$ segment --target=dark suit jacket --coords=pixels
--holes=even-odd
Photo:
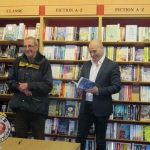
[[[121,87],[120,73],[118,65],[118,63],[111,61],[106,56],[101,67],[97,75],[95,82],[98,83],[99,95],[93,94],[93,110],[95,115],[98,116],[109,116],[112,112],[113,111],[112,104],[112,99],[111,95],[120,91]],[[83,66],[81,73],[81,77],[84,77],[89,79],[90,71],[92,65],[91,60],[89,61],[84,63]],[[82,98],[80,109],[80,113],[83,113],[85,104],[86,92],[84,92]]]

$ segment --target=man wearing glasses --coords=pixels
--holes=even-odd
[[[50,93],[52,89],[52,76],[50,63],[48,61],[43,55],[38,52],[38,41],[33,37],[28,37],[24,39],[24,46],[23,44],[24,51],[23,55],[17,58],[16,59],[10,72],[9,71],[8,79],[7,77],[9,87],[14,94],[9,103],[9,107],[14,111],[15,115],[15,127],[16,137],[23,138],[27,138],[28,136],[28,130],[31,126],[32,132],[32,134],[35,139],[44,139],[45,117],[47,116],[48,112],[49,102],[49,98],[48,93]]]

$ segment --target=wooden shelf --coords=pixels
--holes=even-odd
[[[53,80],[58,80],[67,81],[65,82],[69,81],[67,82],[72,81],[78,81],[80,79],[70,79],[58,78],[53,78]]]
[[[1,99],[9,99],[14,95],[12,94],[0,94],[1,101],[4,101]]]
[[[6,80],[7,78],[7,76],[0,76],[0,80]]]
[[[15,58],[0,58],[0,62],[2,63],[13,62],[15,61]]]
[[[89,42],[90,41],[51,41],[43,40],[43,44],[46,45],[51,45],[49,44],[58,45],[81,45],[84,46],[82,45],[88,46]]]
[[[113,123],[116,122],[120,124],[132,124],[145,125],[145,124],[148,125],[150,124],[150,121],[140,121],[126,120],[121,120],[117,119],[119,120],[115,119],[109,119],[109,123]]]
[[[118,42],[120,41],[116,42],[118,41],[103,41],[103,45],[106,46],[130,46],[128,45],[133,46],[149,46],[150,44],[150,42],[128,42],[124,41]]]
[[[149,125],[150,123],[150,121],[140,121],[126,120],[121,120],[117,119],[119,120],[115,119],[109,119],[109,121],[107,122],[112,123],[117,122],[119,124],[132,124],[145,125]],[[77,120],[78,118],[79,117],[74,117],[60,116],[49,116],[46,118],[59,118],[70,119]],[[6,112],[4,113],[8,116],[6,117],[10,117],[14,116],[13,112]]]
[[[75,139],[77,137],[75,136],[68,135],[54,134],[45,134],[45,136],[52,137],[60,137],[71,138]],[[93,136],[89,136],[86,138],[93,140],[96,138]]]
[[[74,117],[62,116],[48,116],[48,118],[57,118],[70,119],[74,119],[74,120],[78,119],[78,117]]]
[[[77,101],[81,101],[81,98],[69,98],[55,97],[50,97],[52,96],[48,97],[53,100],[70,100]],[[0,94],[0,98],[6,99],[10,99],[13,95],[14,94]]]
[[[106,141],[114,142],[118,142],[121,143],[119,142],[128,143],[135,143],[144,144],[148,144],[149,146],[150,142],[150,141],[145,141],[133,140],[119,139],[106,139]]]
[[[0,40],[0,45],[15,45],[22,46],[23,44],[23,40]]]
[[[56,64],[76,64],[81,63],[82,64],[87,61],[89,60],[49,60],[49,61],[52,65],[53,63]]]
[[[138,101],[130,101],[118,100],[114,100],[112,101],[115,105],[115,103],[128,104],[130,105],[131,104],[146,105],[150,105],[150,102]]]
[[[81,101],[81,98],[68,98],[56,97],[51,97],[50,95],[50,99],[55,100],[70,100],[77,101]]]

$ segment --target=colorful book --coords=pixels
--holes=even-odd
[[[67,135],[68,135],[69,119],[59,119],[58,124],[58,134]]]
[[[140,119],[140,121],[150,121],[150,105],[141,105]]]

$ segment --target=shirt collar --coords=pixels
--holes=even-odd
[[[105,55],[103,55],[103,56],[98,62],[98,63],[100,66],[103,62],[105,58]],[[91,59],[91,61],[92,65],[96,63]]]

